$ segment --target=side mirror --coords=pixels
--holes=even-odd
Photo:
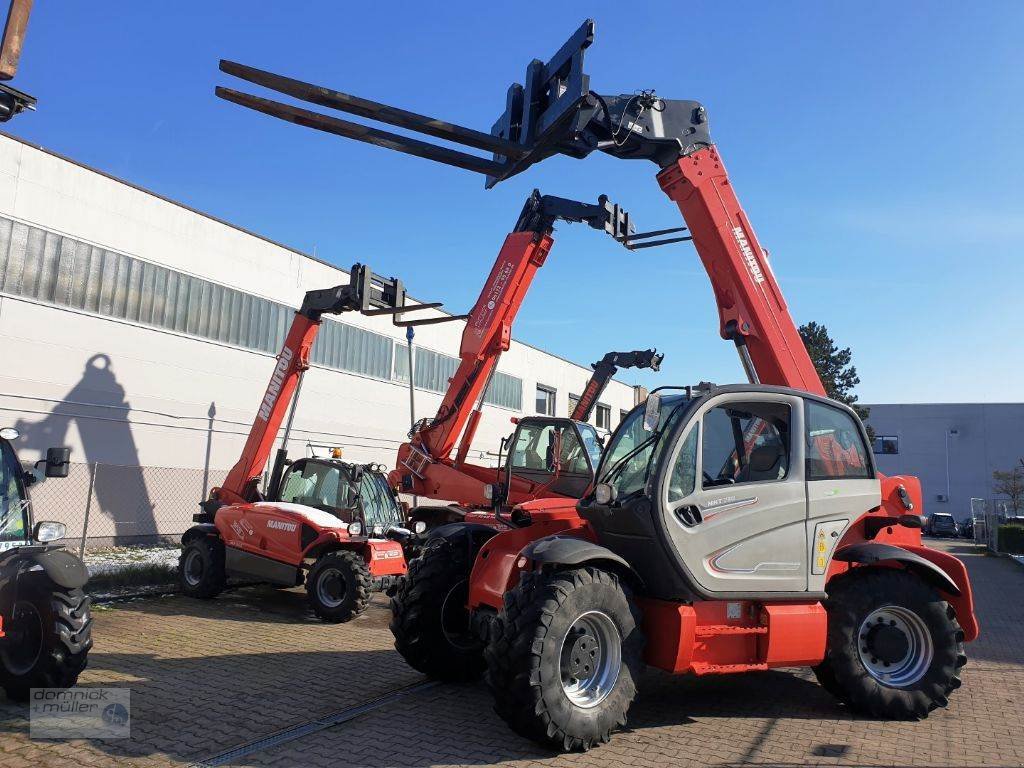
[[[643,428],[647,431],[652,432],[656,430],[659,424],[661,410],[660,395],[656,393],[651,393],[646,400],[643,423]]]
[[[68,447],[52,447],[47,450],[46,456],[45,477],[63,478],[69,476],[70,466],[70,455],[71,449]]]
[[[45,543],[61,540],[66,536],[66,525],[62,523],[53,521],[41,521],[36,524],[33,533],[33,539],[38,542]]]

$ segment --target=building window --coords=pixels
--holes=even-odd
[[[170,331],[270,354],[278,354],[295,312],[294,308],[0,216],[0,292]],[[392,368],[391,338],[326,318],[310,353],[313,364],[388,379]]]
[[[609,406],[599,403],[596,407],[596,426],[600,429],[610,431],[611,427],[611,409]]]
[[[536,392],[536,413],[543,415],[554,416],[555,412],[556,390],[541,385],[537,385]]]
[[[420,347],[415,347],[416,387],[440,393],[447,392],[449,379],[456,373],[460,359]],[[493,375],[484,397],[484,403],[518,411],[522,411],[522,379],[496,370]],[[408,368],[408,352],[406,343],[394,342],[394,364],[393,379],[407,384],[409,379]]]
[[[875,436],[873,443],[873,453],[877,455],[880,454],[899,454],[899,440],[898,436]]]
[[[580,401],[580,396],[575,394],[570,393],[568,396],[569,401],[568,410],[568,416],[571,417],[575,411]]]

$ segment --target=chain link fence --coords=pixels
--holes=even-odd
[[[224,482],[227,471],[184,468],[127,466],[96,463],[71,463],[69,477],[48,479],[30,487],[34,521],[53,520],[67,525],[67,545],[80,551],[112,546],[174,544],[179,536],[193,524],[192,517],[198,510],[198,503],[209,495],[210,489]]]

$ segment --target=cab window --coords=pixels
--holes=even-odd
[[[698,442],[699,426],[695,426],[684,441],[676,460],[670,480],[668,496],[668,501],[672,502],[680,500],[694,492],[696,481],[697,450]]]
[[[6,443],[0,447],[0,542],[25,542],[28,534],[26,526],[27,512],[27,500],[21,478],[22,468],[13,449]]]
[[[806,474],[807,480],[867,479],[873,476],[868,458],[868,452],[859,426],[848,412],[814,401],[807,401],[807,462]]]
[[[297,461],[284,480],[280,497],[280,501],[295,503],[330,510],[351,507],[351,501],[348,497],[348,478],[343,478],[339,467],[316,462],[303,461],[301,467]]]
[[[576,474],[585,474],[589,472],[588,453],[580,442],[574,427],[554,424],[537,424],[529,423],[523,425],[518,431],[512,455],[512,468],[546,472],[554,472],[557,467],[561,473]]]
[[[789,469],[790,445],[790,408],[785,403],[756,402],[733,402],[710,409],[703,417],[702,466],[703,488],[736,484],[781,480],[787,476]]]

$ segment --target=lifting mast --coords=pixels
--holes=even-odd
[[[257,486],[290,403],[294,417],[295,398],[303,374],[310,367],[309,358],[313,343],[320,329],[323,315],[356,311],[368,316],[391,315],[396,325],[403,326],[430,324],[460,319],[453,317],[406,320],[397,319],[404,313],[441,307],[440,303],[407,305],[405,288],[400,280],[380,278],[365,265],[355,264],[350,271],[350,284],[307,292],[287,334],[241,455],[221,486],[213,489],[209,501],[202,504],[207,515],[223,504],[254,502],[260,499]],[[280,466],[275,466],[275,474],[279,474]]]
[[[655,349],[628,352],[609,352],[599,361],[592,364],[594,372],[584,389],[577,404],[570,415],[571,419],[578,421],[588,421],[601,395],[619,368],[649,368],[653,371],[658,371],[664,355],[657,353]]]
[[[584,53],[594,40],[594,22],[587,19],[548,62],[531,61],[523,84],[515,83],[508,89],[506,107],[489,134],[387,105],[224,60],[220,69],[231,75],[305,101],[493,153],[491,159],[219,86],[215,94],[229,101],[304,126],[473,171],[487,176],[486,186],[490,187],[557,153],[580,159],[597,150],[619,158],[651,160],[661,168],[657,177],[662,190],[677,205],[712,284],[720,319],[720,335],[735,344],[743,368],[750,382],[788,386],[821,395],[825,390],[803,345],[767,258],[736,196],[717,147],[710,138],[706,109],[697,101],[663,99],[650,90],[627,95],[602,95],[589,90],[590,77],[583,72]]]
[[[410,440],[399,448],[397,468],[390,480],[407,493],[436,498],[457,499],[461,504],[487,506],[490,502],[485,493],[496,477],[494,468],[470,464],[466,459],[482,414],[483,399],[502,352],[510,349],[512,324],[538,270],[542,267],[554,242],[553,231],[556,221],[579,222],[604,231],[626,247],[647,235],[634,233],[629,214],[603,196],[594,205],[541,194],[536,189],[526,202],[513,231],[508,234],[477,300],[468,314],[460,349],[460,361],[434,419],[420,421],[413,429]],[[534,485],[512,478],[507,499],[514,502],[534,497]],[[659,242],[676,242],[674,238]]]

